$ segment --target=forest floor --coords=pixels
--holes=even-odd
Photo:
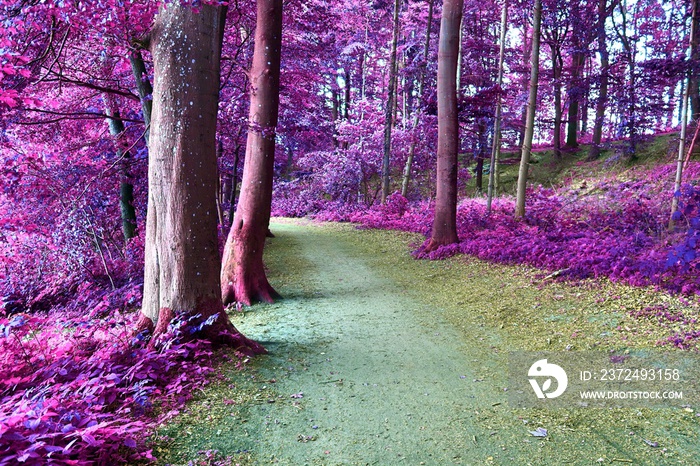
[[[463,257],[434,262],[413,260],[408,251],[423,239],[417,235],[387,231],[357,230],[350,225],[316,224],[302,220],[274,219],[266,256],[270,280],[284,298],[275,304],[254,306],[232,315],[235,325],[248,336],[264,343],[270,354],[254,358],[241,370],[222,365],[219,376],[191,402],[186,412],[158,431],[154,453],[162,464],[192,464],[389,465],[500,464],[504,465],[613,464],[696,464],[700,453],[700,419],[695,406],[675,409],[623,408],[520,409],[509,406],[507,364],[509,350],[651,348],[663,337],[662,330],[631,318],[625,310],[654,300],[673,301],[673,296],[600,282],[559,283],[543,280],[537,271],[522,267],[495,265]],[[549,430],[545,438],[536,438],[529,433],[539,427]]]

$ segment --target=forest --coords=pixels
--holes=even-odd
[[[232,464],[698,464],[700,393],[686,374],[685,401],[653,411],[645,405],[516,409],[504,361],[508,352],[601,351],[615,364],[635,354],[671,354],[693,372],[700,343],[700,0],[0,0],[0,465]]]

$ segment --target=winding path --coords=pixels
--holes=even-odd
[[[483,428],[475,428],[473,420],[480,408],[503,401],[504,396],[472,369],[478,366],[473,354],[466,354],[464,336],[442,321],[435,307],[418,302],[389,278],[367,264],[373,257],[337,235],[316,227],[284,223],[271,225],[280,247],[295,248],[305,262],[303,282],[312,284],[310,289],[291,297],[282,289],[287,298],[260,315],[252,311],[241,324],[248,335],[263,342],[271,353],[255,362],[264,379],[275,379],[274,389],[279,393],[304,397],[276,403],[258,405],[249,417],[263,420],[262,425],[246,427],[258,457],[283,464],[411,464],[475,464],[488,458],[478,444],[485,442]]]

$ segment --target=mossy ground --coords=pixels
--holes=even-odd
[[[568,185],[573,180],[590,180],[613,174],[622,174],[628,170],[640,167],[652,167],[659,164],[675,162],[678,148],[678,133],[670,133],[649,138],[639,143],[636,158],[632,160],[625,159],[621,154],[626,143],[625,141],[617,141],[602,150],[598,160],[588,162],[589,145],[583,144],[576,148],[563,150],[561,158],[557,158],[552,150],[534,150],[531,156],[531,162],[528,174],[528,182],[535,186],[540,185],[546,188]],[[520,152],[502,152],[501,158],[511,163],[499,165],[500,175],[499,194],[515,195],[519,168]],[[466,196],[477,196],[476,180],[473,176],[466,184]],[[485,174],[483,190],[485,194],[489,176]],[[476,162],[472,161],[466,164],[474,168]]]
[[[311,455],[308,443],[337,445],[343,442],[343,426],[311,431],[307,417],[325,415],[317,398],[296,399],[289,396],[290,387],[302,384],[309,390],[331,390],[338,405],[351,410],[355,430],[376,431],[376,424],[361,425],[363,416],[350,383],[339,375],[316,372],[333,350],[333,332],[320,336],[305,326],[302,316],[319,308],[321,295],[327,309],[333,309],[333,293],[321,287],[318,264],[335,259],[331,256],[310,262],[311,246],[301,253],[303,239],[327,240],[377,274],[387,296],[399,293],[411,301],[409,316],[414,316],[424,334],[415,336],[415,360],[425,358],[423,347],[431,344],[432,332],[451,335],[444,349],[468,364],[475,381],[464,389],[471,401],[442,397],[450,421],[424,446],[435,449],[435,456],[397,455],[401,464],[445,464],[696,464],[700,453],[700,428],[696,405],[681,409],[517,409],[509,407],[502,390],[508,383],[502,365],[505,353],[515,350],[543,350],[632,349],[653,348],[675,329],[652,320],[637,320],[628,312],[661,302],[697,316],[698,304],[684,305],[678,298],[657,292],[598,281],[567,283],[555,282],[540,271],[525,267],[496,265],[460,256],[441,262],[415,261],[408,253],[422,238],[411,234],[356,229],[348,225],[311,226],[285,220],[278,226],[286,231],[270,242],[265,255],[271,282],[286,299],[272,305],[259,305],[232,316],[237,326],[247,334],[266,341],[276,356],[252,360],[243,371],[222,365],[220,376],[189,405],[187,412],[159,431],[155,452],[162,464],[214,464],[204,451],[213,450],[232,464],[372,464],[372,458],[382,458],[374,464],[390,464],[377,452],[358,449],[353,456]],[[268,437],[285,447],[273,454],[259,446]],[[527,434],[538,426],[549,429],[549,436],[541,441]],[[335,297],[339,306],[349,297],[341,282]],[[416,439],[391,437],[392,444],[406,446]],[[375,302],[359,312],[380,312],[383,304]],[[392,399],[392,391],[382,393],[386,404],[406,402]],[[298,344],[280,345],[274,341],[298,337]],[[298,328],[280,318],[301,318]],[[386,368],[370,363],[368,370],[379,373]],[[294,436],[291,440],[274,435]]]

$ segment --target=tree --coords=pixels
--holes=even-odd
[[[391,135],[393,124],[393,117],[395,102],[396,75],[397,73],[397,46],[399,30],[399,17],[401,2],[400,0],[395,0],[394,7],[391,50],[389,64],[389,79],[387,93],[388,93],[385,111],[384,136],[383,150],[382,169],[381,175],[382,179],[381,203],[385,204],[386,200],[389,195],[390,185],[390,166],[391,144]]]
[[[487,197],[487,214],[491,214],[492,200],[495,189],[500,155],[501,133],[502,107],[502,98],[500,94],[497,97],[494,121],[494,132],[493,136]],[[503,0],[500,30],[498,72],[497,85],[500,93],[503,82],[505,51],[505,44],[508,21],[508,0]]]
[[[700,115],[700,0],[691,0],[691,26],[690,49],[690,64],[691,68],[689,77],[690,77],[688,84],[689,88],[689,96],[692,114],[690,119],[697,120]]]
[[[205,327],[205,335],[210,339],[228,343],[249,354],[261,352],[263,348],[238,333],[226,316],[221,300],[219,279],[220,259],[218,248],[215,196],[217,177],[215,137],[220,73],[220,46],[225,17],[225,8],[206,4],[194,9],[190,5],[175,2],[161,6],[150,34],[150,48],[153,58],[154,78],[152,125],[150,137],[149,180],[143,303],[139,328],[155,328],[151,345],[166,331],[171,321],[181,312],[213,324]]]
[[[110,134],[116,139],[116,155],[119,162],[121,175],[120,186],[120,208],[122,224],[122,231],[126,242],[136,235],[136,226],[137,222],[134,204],[134,189],[129,168],[129,164],[131,157],[129,150],[123,150],[120,146],[118,139],[125,132],[125,128],[118,109],[110,96],[105,94],[106,112],[109,116],[108,123]]]
[[[522,146],[517,188],[515,215],[516,218],[522,218],[525,214],[525,200],[529,163],[531,152],[534,130],[534,123],[537,104],[537,97],[539,70],[539,49],[542,8],[542,4],[541,0],[535,0],[533,12],[532,50],[531,57],[531,72],[527,114],[524,136]]]
[[[588,161],[597,159],[600,155],[604,120],[607,101],[609,74],[609,54],[608,50],[605,24],[609,13],[607,5],[607,0],[598,0],[598,17],[596,27],[597,44],[600,61],[600,72],[598,96],[596,101],[594,125],[591,145],[589,150]]]
[[[276,129],[278,118],[282,23],[282,0],[257,0],[257,22],[253,60],[250,72],[250,115],[244,169],[239,202],[225,246],[221,274],[221,292],[224,304],[239,302],[249,305],[258,300],[273,302],[278,295],[267,280],[263,263],[263,248],[270,218],[273,178]]]
[[[438,96],[438,143],[437,166],[437,190],[431,239],[426,249],[427,253],[441,246],[459,242],[456,227],[457,188],[458,153],[459,147],[459,130],[456,86],[459,46],[459,34],[464,0],[444,0],[439,41],[437,90]]]
[[[423,53],[423,60],[419,71],[417,91],[417,95],[418,101],[413,116],[412,129],[415,131],[418,126],[420,113],[419,113],[422,102],[422,97],[425,80],[426,68],[430,47],[430,43],[432,24],[434,0],[428,0],[428,15],[426,29],[426,35]],[[411,173],[416,146],[416,140],[412,139],[409,147],[409,151],[404,169],[402,182],[401,195],[405,197],[407,195],[408,187],[411,177]]]
[[[562,113],[563,115],[561,90],[562,86],[562,75],[564,66],[564,62],[562,54],[562,48],[568,36],[570,27],[570,12],[558,2],[548,2],[545,14],[544,26],[542,29],[542,37],[544,42],[549,46],[551,54],[552,74],[552,88],[554,95],[554,116],[553,139],[553,149],[554,153],[557,158],[561,158],[561,137]]]

